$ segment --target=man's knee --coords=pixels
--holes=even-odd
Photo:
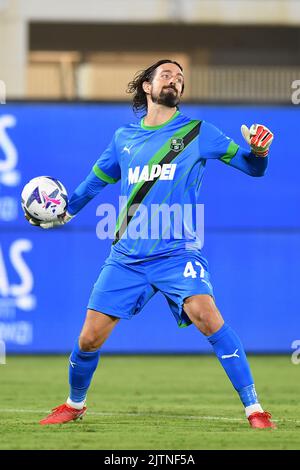
[[[82,333],[79,338],[79,346],[81,350],[87,352],[91,352],[97,350],[101,345],[99,338],[92,334]]]
[[[216,332],[222,326],[224,322],[220,313],[216,306],[214,301],[212,297],[208,295],[198,295],[190,297],[185,301],[184,305],[184,309],[187,314],[191,320],[195,325],[204,335],[209,336]]]
[[[82,331],[79,338],[79,346],[82,351],[89,352],[94,351],[100,348],[104,343],[108,337],[110,332],[106,331]]]
[[[96,350],[100,348],[109,336],[119,320],[119,318],[109,316],[100,312],[92,310],[88,310],[86,319],[80,335],[79,341],[79,345],[80,349],[87,352]]]

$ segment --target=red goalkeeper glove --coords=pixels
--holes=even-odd
[[[250,146],[252,153],[260,157],[264,157],[268,155],[269,149],[274,137],[273,133],[266,127],[260,124],[253,124],[250,128],[250,130],[244,123],[241,127],[241,132],[243,136],[246,141]]]

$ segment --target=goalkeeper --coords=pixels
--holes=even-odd
[[[107,185],[121,180],[121,194],[127,197],[127,205],[119,214],[115,237],[110,254],[101,270],[90,296],[86,319],[79,338],[70,356],[69,376],[70,390],[66,403],[53,409],[51,414],[42,420],[40,424],[58,424],[81,418],[86,410],[86,398],[93,374],[98,364],[101,347],[121,319],[130,319],[139,312],[154,294],[159,291],[164,295],[179,326],[186,326],[193,323],[199,331],[205,335],[243,404],[250,426],[254,428],[275,428],[271,415],[262,408],[256,393],[254,382],[242,343],[233,329],[225,323],[215,303],[207,262],[201,252],[201,244],[193,221],[182,221],[184,236],[178,239],[174,225],[170,227],[169,236],[153,240],[148,232],[148,220],[143,221],[145,234],[137,239],[130,238],[130,228],[140,215],[138,210],[142,203],[148,207],[154,204],[174,204],[195,206],[207,160],[216,159],[249,175],[259,177],[264,175],[268,162],[268,151],[273,138],[273,133],[263,125],[241,126],[242,135],[250,147],[250,151],[243,149],[210,123],[191,119],[183,115],[177,108],[184,90],[184,77],[182,68],[177,62],[162,59],[137,75],[129,85],[129,90],[133,95],[133,107],[135,111],[146,111],[142,120],[136,124],[126,125],[116,131],[110,144],[100,157],[87,177],[78,187],[70,199],[67,213],[55,222],[40,224],[44,228],[50,228],[67,222]]]

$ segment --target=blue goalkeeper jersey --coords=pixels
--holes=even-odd
[[[253,176],[263,176],[267,165],[267,158],[260,158],[241,148],[232,140],[211,124],[204,121],[190,119],[177,111],[170,120],[159,126],[151,127],[145,125],[143,119],[138,123],[126,125],[116,131],[110,144],[96,162],[89,176],[75,191],[70,200],[68,210],[71,215],[75,214],[106,185],[121,181],[121,193],[122,207],[119,213],[111,252],[111,256],[123,262],[133,262],[190,250],[199,250],[202,244],[200,227],[202,219],[201,212],[197,203],[205,166],[208,159],[218,159]]]

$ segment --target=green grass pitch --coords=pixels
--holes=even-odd
[[[88,412],[82,421],[56,426],[40,426],[38,422],[53,407],[63,403],[68,393],[68,358],[60,356],[22,356],[7,358],[7,365],[0,365],[1,400],[0,407],[1,424],[0,431],[0,449],[105,449],[109,450],[142,449],[158,450],[229,449],[300,449],[300,383],[299,379],[300,365],[293,365],[289,356],[251,356],[250,360],[261,402],[266,409],[271,411],[278,426],[278,430],[253,430],[249,426],[239,399],[218,362],[213,356],[103,356],[96,372],[88,398]]]

